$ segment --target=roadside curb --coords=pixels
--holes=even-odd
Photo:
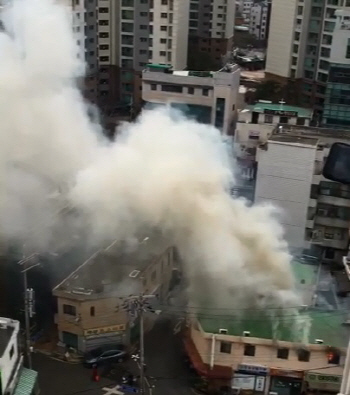
[[[53,355],[53,353],[45,350],[35,349],[34,352],[39,353],[43,355],[47,356],[54,360],[69,364],[80,364],[81,362],[81,360],[74,360],[70,361],[63,359],[60,358]]]

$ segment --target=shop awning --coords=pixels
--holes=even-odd
[[[37,379],[38,374],[36,371],[28,369],[23,367],[20,371],[19,374],[19,379],[16,387],[14,391],[13,395],[31,395],[35,386]]]

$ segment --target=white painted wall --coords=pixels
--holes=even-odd
[[[19,356],[18,335],[20,326],[19,321],[12,320],[5,318],[0,317],[0,331],[6,329],[2,329],[1,326],[7,327],[5,326],[7,325],[15,328],[6,348],[2,356],[0,356],[0,363],[1,385],[1,393],[5,393],[5,389],[12,386],[10,385],[15,377],[10,378],[12,374],[17,367],[20,360]]]
[[[307,219],[307,213],[315,161],[316,153],[316,146],[304,145],[296,143],[283,143],[272,141],[268,142],[267,150],[258,149],[257,156],[258,165],[256,189],[255,192],[255,202],[272,204],[282,210],[282,217],[281,221],[285,230],[286,239],[291,247],[296,248],[303,248],[304,244],[304,236]]]
[[[272,7],[270,23],[270,28],[267,53],[266,66],[266,72],[284,77],[290,77],[292,43],[294,39],[294,29],[296,8],[298,3],[297,0],[274,0],[272,3]]]
[[[331,48],[330,63],[346,64],[350,64],[350,59],[346,59],[346,53],[348,42],[350,38],[350,9],[344,9],[336,11],[337,19],[336,25],[335,29],[333,33],[333,39]]]

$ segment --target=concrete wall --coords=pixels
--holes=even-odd
[[[290,247],[297,248],[304,248],[304,237],[307,219],[307,213],[314,170],[316,153],[316,146],[310,146],[299,144],[289,144],[269,141],[266,150],[258,149],[257,157],[258,165],[257,180],[255,194],[255,203],[262,203],[271,204],[282,210],[281,222],[285,230],[285,235]]]

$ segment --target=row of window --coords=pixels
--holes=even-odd
[[[164,85],[161,85],[161,90],[167,92],[184,93],[184,87],[180,85],[175,85],[168,84]],[[193,95],[195,92],[195,88],[193,87],[187,87],[187,91],[185,93]],[[209,96],[209,88],[202,88],[202,95],[205,96]],[[158,85],[156,84],[150,84],[151,90],[156,91]]]
[[[310,351],[309,351],[305,349],[299,349],[297,353],[298,353],[298,359],[299,361],[308,362],[310,359]],[[220,344],[220,353],[224,353],[231,354],[232,350],[232,344],[231,342],[221,341]],[[256,346],[249,344],[245,344],[244,347],[244,356],[247,356],[254,357],[256,353]],[[277,351],[276,357],[279,359],[288,359],[289,357],[289,350],[290,349],[282,347],[284,348],[278,348]]]

